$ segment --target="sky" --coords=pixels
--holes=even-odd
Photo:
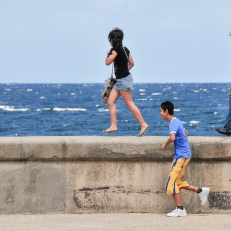
[[[231,33],[231,0],[196,0],[192,1],[180,0],[42,0],[0,0],[0,83],[103,83],[106,78],[110,77],[111,66],[105,66],[105,59],[110,47],[107,37],[112,28],[119,27],[124,31],[124,39],[123,43],[130,51],[136,65],[131,70],[135,83],[170,83],[231,82]]]

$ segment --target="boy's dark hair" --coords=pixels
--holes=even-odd
[[[169,101],[166,101],[161,103],[161,107],[164,112],[167,110],[165,109],[168,109],[168,113],[171,115],[175,114],[174,113],[174,104]]]
[[[124,35],[123,31],[119,28],[116,27],[112,29],[112,32],[111,30],[108,36],[108,40],[111,42],[112,46],[112,47],[109,52],[108,55],[110,55],[113,49],[113,48],[120,47],[122,46],[122,42]]]

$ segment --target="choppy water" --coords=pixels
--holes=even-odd
[[[101,95],[103,88],[103,84],[0,84],[0,136],[94,136],[103,135],[102,130],[108,128],[110,124],[110,118],[107,106],[101,103]],[[144,118],[151,128],[147,134],[153,136],[157,135],[162,136],[168,135],[168,123],[160,118],[159,113],[159,109],[161,102],[168,100],[172,101],[175,105],[175,114],[184,124],[190,135],[197,136],[220,136],[213,128],[223,126],[228,112],[228,94],[231,83],[215,83],[191,84],[169,83],[167,84],[135,84],[133,92],[133,97],[134,101],[139,108]],[[139,125],[131,113],[126,107],[122,99],[119,99],[117,105],[118,114],[117,115],[119,133],[115,135],[122,136],[132,136],[137,134],[140,129]]]

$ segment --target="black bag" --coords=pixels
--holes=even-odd
[[[101,99],[102,97],[102,102],[105,104],[107,104],[107,101],[111,91],[113,87],[116,82],[116,78],[113,78],[113,63],[112,65],[112,72],[111,77],[105,80],[104,87],[105,87],[103,93],[102,91]]]

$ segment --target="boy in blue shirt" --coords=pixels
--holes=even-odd
[[[167,120],[169,123],[170,136],[166,143],[162,145],[162,150],[165,150],[173,141],[175,149],[171,169],[166,185],[166,192],[168,195],[172,195],[176,205],[176,209],[166,215],[172,217],[180,217],[187,216],[186,210],[183,207],[180,197],[180,190],[183,189],[189,190],[195,192],[197,192],[201,202],[202,207],[206,203],[210,189],[205,187],[201,188],[195,187],[197,186],[190,185],[188,181],[182,181],[181,178],[183,177],[187,165],[191,159],[192,156],[189,143],[187,138],[188,132],[184,128],[180,120],[174,116],[174,104],[168,101],[166,101],[161,104],[160,111],[160,115],[163,120]]]

